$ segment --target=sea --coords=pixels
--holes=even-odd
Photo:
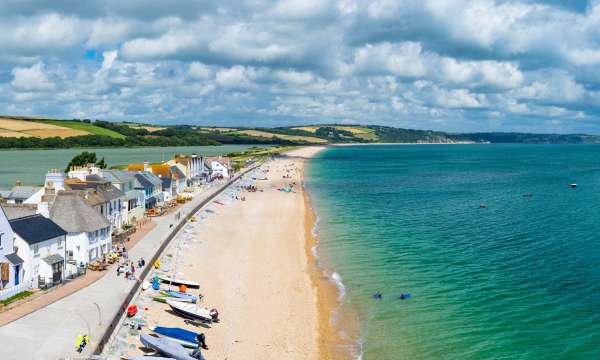
[[[140,163],[146,160],[150,162],[161,162],[170,160],[177,154],[190,154],[195,153],[199,155],[210,156],[225,155],[232,152],[244,151],[254,145],[223,145],[221,146],[193,146],[171,147],[147,147],[125,148],[88,148],[54,149],[10,150],[0,150],[0,189],[10,189],[18,180],[24,185],[39,185],[44,183],[45,176],[47,171],[54,168],[65,169],[71,159],[78,154],[84,151],[93,152],[97,154],[98,159],[104,158],[108,166],[126,165],[130,163]],[[270,145],[259,145],[265,147]]]
[[[354,357],[365,359],[600,359],[600,145],[540,145],[478,144],[474,145],[395,145],[332,147],[322,152],[308,163],[306,183],[318,220],[316,231],[319,261],[331,271],[340,291],[340,305],[336,317],[353,316],[359,320],[354,339]],[[372,298],[375,292],[382,293],[381,299]],[[341,334],[350,329],[339,328]]]

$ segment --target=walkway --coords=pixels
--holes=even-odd
[[[111,271],[103,277],[89,286],[81,290],[0,328],[0,359],[57,359],[77,356],[74,346],[77,335],[85,333],[90,335],[91,345],[86,348],[86,353],[90,353],[97,341],[103,334],[125,298],[133,286],[134,282],[125,280],[123,276],[117,277],[115,271]],[[156,219],[157,226],[129,252],[129,258],[135,261],[141,257],[150,260],[170,232],[170,224],[176,224],[175,216],[177,212]],[[195,196],[192,201],[179,208],[182,218],[209,196],[226,188],[227,184],[211,188]]]

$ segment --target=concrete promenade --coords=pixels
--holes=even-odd
[[[108,270],[111,272],[89,286],[48,306],[21,318],[0,328],[0,359],[56,359],[81,356],[75,352],[75,342],[78,334],[89,334],[92,342],[86,349],[85,354],[89,355],[95,347],[97,342],[104,333],[126,297],[134,285],[134,281],[125,280],[123,275],[117,278],[116,271]],[[219,185],[194,196],[192,201],[184,205],[175,212],[157,219],[157,226],[141,240],[129,252],[129,258],[135,262],[141,257],[151,259],[172,230],[169,225],[178,223],[175,217],[177,213],[181,213],[181,219],[210,196],[227,188],[229,184]],[[136,269],[136,274],[142,272]]]

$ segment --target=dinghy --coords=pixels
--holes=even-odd
[[[149,330],[160,335],[176,342],[186,347],[192,348],[196,348],[198,344],[197,337],[199,334],[191,331],[180,328],[174,327],[164,327],[158,326],[156,327],[150,327]]]
[[[192,303],[192,301],[191,299],[187,299],[175,298],[168,296],[156,296],[152,298],[154,299],[152,300],[163,303],[167,303],[168,300],[176,301],[184,303]]]
[[[201,308],[195,305],[179,302],[171,300],[167,300],[167,304],[171,307],[173,311],[180,315],[188,318],[197,319],[207,322],[213,322],[218,320],[218,312],[215,310],[209,310],[205,308]]]
[[[153,336],[149,334],[140,334],[140,340],[143,345],[147,348],[152,349],[166,356],[166,357],[178,360],[196,360],[189,354],[191,353],[181,345],[171,340],[164,338]]]
[[[179,291],[161,291],[161,294],[167,296],[173,297],[173,298],[189,300],[189,302],[196,303],[198,299],[198,296],[181,292]]]
[[[157,274],[160,280],[164,283],[169,283],[169,284],[178,286],[181,285],[185,285],[189,288],[199,288],[200,284],[196,282],[188,280],[175,278],[164,274],[159,273]]]

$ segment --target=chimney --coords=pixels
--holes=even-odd
[[[143,165],[143,171],[147,172],[148,170],[149,172],[149,162],[146,160],[144,160]]]
[[[64,175],[62,171],[58,169],[50,169],[47,173],[45,179],[45,188],[49,189],[52,188],[57,192],[60,190],[64,190]]]

